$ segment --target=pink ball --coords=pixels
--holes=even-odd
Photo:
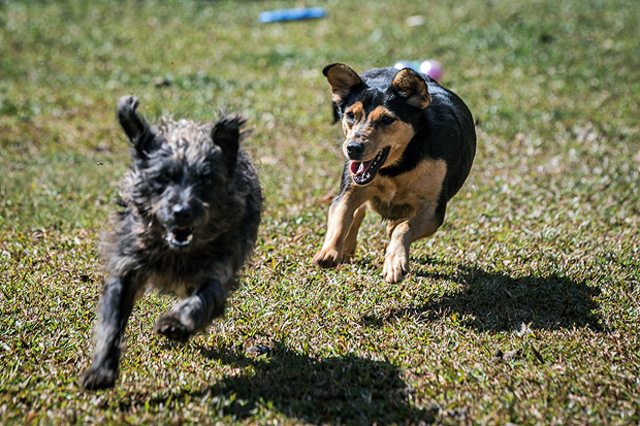
[[[443,70],[442,66],[438,61],[434,60],[427,60],[420,63],[419,71],[429,76],[435,80],[439,82],[443,75]]]

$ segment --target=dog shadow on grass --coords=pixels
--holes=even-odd
[[[464,284],[461,290],[431,300],[419,301],[409,306],[399,307],[381,317],[368,316],[363,318],[363,323],[375,327],[390,321],[405,317],[418,318],[422,321],[437,321],[453,315],[460,320],[460,325],[486,332],[515,331],[521,330],[524,325],[530,329],[551,330],[577,328],[588,328],[597,332],[604,331],[599,318],[595,313],[599,307],[595,300],[600,293],[600,289],[589,286],[584,282],[577,282],[566,277],[554,274],[544,277],[526,276],[514,278],[505,274],[488,272],[474,267],[461,266],[456,273],[450,276],[443,274],[434,274],[417,271],[416,275],[439,280],[447,280]]]
[[[239,374],[220,379],[206,390],[224,413],[240,419],[249,419],[260,415],[260,411],[277,411],[293,419],[313,424],[326,423],[369,424],[376,423],[431,423],[434,419],[428,410],[422,411],[410,405],[408,387],[400,376],[400,371],[388,362],[370,360],[351,355],[317,359],[291,351],[283,343],[277,343],[272,347],[260,346],[247,350],[211,349],[201,348],[205,356],[238,368]],[[247,354],[251,349],[255,349],[253,354]]]

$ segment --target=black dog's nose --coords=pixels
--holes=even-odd
[[[346,147],[347,154],[350,159],[354,160],[358,160],[364,152],[365,148],[364,144],[363,143],[355,142],[349,142]]]
[[[182,204],[177,204],[172,207],[172,212],[175,219],[180,219],[182,220],[189,219],[191,215],[191,209],[188,205]]]

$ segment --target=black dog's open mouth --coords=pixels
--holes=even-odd
[[[177,248],[182,248],[188,246],[192,242],[193,238],[193,229],[186,227],[173,227],[167,232],[166,236],[166,240],[172,247]]]
[[[380,151],[373,160],[364,162],[352,161],[350,165],[350,169],[352,176],[354,182],[359,185],[365,185],[373,180],[377,172],[383,165],[387,157],[391,147],[386,147]]]

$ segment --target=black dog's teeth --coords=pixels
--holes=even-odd
[[[366,172],[361,175],[354,175],[353,179],[355,183],[362,185],[369,183],[375,176],[379,168],[385,160],[391,148],[387,147],[380,151],[374,159],[369,167]]]
[[[371,166],[371,168],[375,168],[377,166],[381,159],[385,151],[383,150],[381,150],[374,160],[374,161]]]

